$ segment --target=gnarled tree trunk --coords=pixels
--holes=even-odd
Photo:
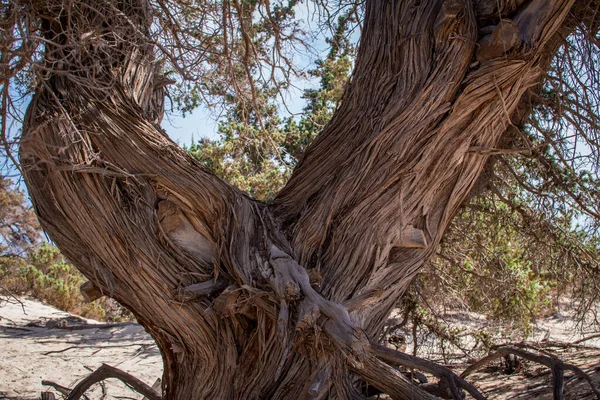
[[[163,395],[170,399],[217,399],[362,398],[360,381],[368,382],[396,398],[432,399],[375,356],[370,343],[378,342],[383,323],[420,268],[431,256],[453,215],[480,175],[489,153],[513,124],[510,117],[523,108],[525,92],[540,83],[545,64],[557,48],[559,32],[573,22],[567,17],[575,1],[557,0],[413,0],[400,1],[368,0],[356,69],[333,119],[309,148],[287,185],[270,205],[257,202],[216,177],[167,138],[159,127],[162,93],[150,46],[142,40],[151,23],[142,0],[91,1],[92,6],[68,5],[49,0],[44,11],[48,74],[30,104],[20,150],[26,182],[41,223],[59,248],[101,291],[128,307],[159,345],[164,361]],[[77,49],[66,39],[91,33],[97,40],[82,42],[91,56],[69,64]],[[122,37],[136,38],[109,54],[101,48],[104,40],[112,50]],[[106,14],[121,31],[106,25]]]

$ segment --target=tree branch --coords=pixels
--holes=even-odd
[[[375,356],[389,364],[405,366],[406,368],[416,369],[430,373],[438,378],[445,379],[453,390],[452,393],[454,399],[462,400],[462,395],[458,392],[457,387],[463,388],[477,400],[485,400],[486,398],[472,385],[467,382],[461,377],[455,374],[449,369],[427,360],[412,356],[389,348],[378,344],[371,344],[371,348]]]
[[[574,365],[566,363],[555,357],[539,355],[524,350],[509,346],[501,346],[492,353],[467,368],[460,376],[464,378],[492,361],[503,356],[513,354],[524,359],[544,365],[551,369],[553,377],[553,391],[555,400],[563,400],[564,378],[564,370],[568,370],[572,371],[587,382],[598,399],[600,399],[600,392],[589,376],[580,368]]]
[[[120,380],[137,392],[143,395],[150,400],[162,400],[162,397],[157,394],[152,388],[140,380],[129,374],[121,370],[103,363],[99,368],[75,386],[68,395],[67,400],[79,400],[87,390],[94,384],[109,378],[115,378]]]

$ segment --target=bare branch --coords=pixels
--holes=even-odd
[[[600,392],[589,376],[577,366],[571,364],[565,363],[557,358],[548,356],[538,355],[525,350],[509,346],[500,346],[492,353],[467,368],[460,376],[464,378],[492,361],[498,358],[509,354],[513,354],[524,359],[532,361],[546,366],[551,369],[554,379],[554,395],[556,400],[563,399],[564,377],[564,370],[568,370],[572,371],[578,376],[587,382],[598,399],[600,399]]]
[[[137,392],[143,395],[150,400],[161,400],[162,398],[149,386],[133,376],[121,370],[103,363],[99,368],[75,386],[68,395],[67,400],[79,400],[87,390],[94,384],[109,378],[115,378],[120,380]]]

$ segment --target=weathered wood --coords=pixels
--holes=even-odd
[[[213,294],[225,288],[227,285],[224,281],[218,280],[211,280],[209,281],[201,282],[183,287],[178,290],[175,296],[177,300],[182,301],[188,301],[200,298],[201,297]]]
[[[211,264],[216,260],[216,251],[214,247],[214,241],[209,239],[210,235],[204,225],[200,221],[195,227],[190,221],[181,209],[173,201],[163,200],[158,203],[157,213],[160,225],[165,233],[173,243],[193,254],[205,262]],[[201,228],[197,229],[198,225]]]
[[[86,302],[91,302],[96,300],[100,298],[104,295],[101,290],[100,290],[96,287],[95,287],[91,281],[86,282],[80,286],[80,291]]]
[[[364,307],[375,302],[382,296],[383,292],[382,290],[372,290],[365,293],[361,294],[343,302],[344,307],[350,312],[359,310]]]
[[[322,393],[324,389],[331,385],[330,378],[331,380],[331,370],[332,366],[326,363],[321,366],[310,383],[307,391],[308,395],[312,398],[317,398]]]
[[[159,395],[149,386],[135,377],[121,370],[103,363],[102,366],[86,377],[73,388],[67,397],[67,400],[79,400],[87,390],[94,384],[109,378],[115,378],[120,380],[139,393],[143,395],[150,400],[160,400],[163,398]]]
[[[408,225],[402,232],[400,242],[398,247],[411,248],[419,248],[423,249],[427,247],[427,240],[424,233],[421,229],[414,228],[412,225]]]
[[[551,369],[553,384],[553,400],[565,400],[564,393],[564,370],[557,365],[553,365]]]
[[[478,43],[478,49],[476,55],[478,61],[482,62],[503,56],[521,43],[518,34],[518,26],[511,20],[504,19],[496,26],[492,28],[492,33],[483,37]]]
[[[56,398],[54,394],[55,393],[49,392],[42,392],[41,395],[41,400],[55,400]]]
[[[337,346],[351,348],[355,357],[360,358],[366,355],[368,344],[368,340],[351,320],[347,310],[341,305],[326,299],[314,290],[310,284],[310,280],[305,270],[290,256],[273,244],[270,249],[270,262],[273,267],[272,285],[276,293],[282,300],[299,302],[298,308],[300,312],[295,323],[297,329],[309,331],[317,329],[317,323],[322,316],[325,320],[321,327],[327,334],[328,338]],[[279,326],[285,326],[289,325],[289,313],[280,313]]]
[[[161,392],[161,388],[162,382],[161,378],[157,378],[155,382],[152,386],[153,391],[157,393],[159,393]],[[142,400],[152,400],[145,396],[144,397]]]
[[[74,73],[95,58],[80,59],[75,67],[41,59],[49,73],[30,103],[20,148],[26,182],[41,223],[62,252],[101,290],[127,306],[155,339],[163,355],[165,396],[172,399],[207,398],[280,399],[302,398],[310,386],[323,397],[358,398],[354,374],[395,398],[433,399],[374,354],[367,337],[379,337],[387,316],[423,265],[429,260],[454,214],[465,199],[485,166],[488,154],[468,152],[471,148],[496,149],[526,91],[541,82],[540,63],[548,58],[544,45],[553,39],[570,11],[571,0],[531,1],[512,12],[515,2],[499,2],[500,16],[480,19],[469,1],[368,1],[359,53],[352,79],[331,122],[311,145],[287,185],[272,204],[257,203],[211,173],[173,143],[157,128],[152,99],[162,96],[151,47],[145,41],[144,32],[151,28],[143,0],[126,0],[116,13],[107,1],[91,1],[90,7],[77,8],[59,0],[44,1],[43,15],[50,21],[70,12],[64,32],[44,32],[51,57],[74,57],[86,48],[54,45],[56,36],[72,34],[74,46],[90,46],[77,40],[81,35],[104,28],[97,14],[110,16],[112,30],[132,40],[121,44],[109,64],[91,83]],[[490,33],[513,47],[508,52],[484,62],[473,63],[480,27],[499,22],[499,18],[512,20],[518,27],[519,45],[504,29]],[[173,295],[180,287],[203,294],[192,301],[176,301]],[[332,365],[330,378],[320,380],[317,370],[324,359]],[[367,296],[375,291],[382,291],[379,297]]]

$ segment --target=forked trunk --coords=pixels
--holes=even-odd
[[[53,71],[39,87],[29,109],[20,149],[26,182],[41,223],[62,252],[103,292],[128,307],[157,342],[164,360],[163,392],[168,399],[220,399],[361,398],[361,380],[399,398],[431,398],[374,355],[369,342],[378,343],[384,321],[423,264],[431,257],[449,222],[476,181],[490,153],[507,130],[525,92],[540,82],[541,66],[556,49],[555,35],[564,26],[573,1],[482,1],[474,3],[460,0],[368,1],[358,59],[341,104],[330,123],[310,147],[285,188],[271,205],[257,202],[220,180],[168,139],[159,127],[162,90],[150,47],[142,43],[149,23],[143,1],[128,0],[113,5],[99,0],[91,7],[46,3],[47,65]],[[114,52],[107,56],[101,41],[92,41],[84,58],[65,38],[79,37],[98,34]],[[102,29],[109,14],[115,37]],[[138,38],[120,45],[120,37]]]

